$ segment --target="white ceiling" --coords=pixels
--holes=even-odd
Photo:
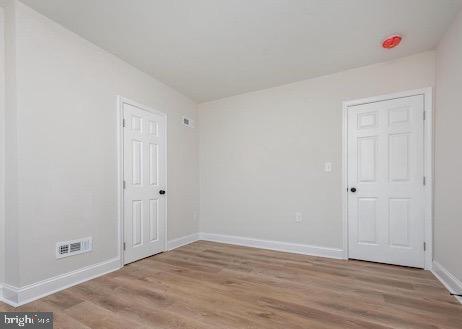
[[[461,0],[23,0],[23,2],[89,40],[199,102],[206,101],[310,78],[364,65],[385,61],[434,48],[461,6]],[[392,33],[400,33],[405,37],[402,46],[394,50],[385,50],[380,47],[381,40]]]

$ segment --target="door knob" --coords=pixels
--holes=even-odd
[[[354,193],[358,190],[354,187],[349,190],[353,193]]]
[[[159,194],[163,195],[167,192],[165,190],[161,190],[160,189]]]

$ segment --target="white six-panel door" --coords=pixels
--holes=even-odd
[[[425,210],[424,177],[424,97],[419,95],[348,107],[348,212],[349,258],[424,268],[425,262],[424,243],[425,223],[424,214]]]
[[[123,221],[124,225],[124,264],[164,251],[165,245],[166,205],[166,194],[160,194],[165,192],[166,180],[166,119],[164,115],[152,113],[123,102],[123,116],[124,120],[123,143],[124,215]]]

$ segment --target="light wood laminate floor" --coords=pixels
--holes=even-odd
[[[270,251],[266,250],[200,241],[189,245],[133,263],[120,270],[62,291],[15,309],[0,303],[0,311],[53,311],[55,318],[55,328],[101,328],[128,329],[145,328],[232,329],[236,328],[289,329],[347,329],[352,328],[375,329],[398,328],[417,329],[462,328],[462,307],[429,271],[356,261],[336,260]]]

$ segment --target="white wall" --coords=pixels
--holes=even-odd
[[[9,5],[6,15],[6,110],[4,115],[6,144],[3,158],[0,135],[0,174],[4,165],[6,171],[5,224],[6,260],[5,282],[16,286],[21,286],[113,258],[117,256],[117,223],[116,94],[126,97],[168,113],[169,240],[197,232],[224,234],[336,248],[342,248],[341,191],[341,155],[342,101],[435,85],[435,52],[428,52],[386,63],[360,68],[199,105],[198,129],[186,129],[181,124],[182,114],[197,118],[194,102],[18,2],[0,1]],[[459,249],[460,215],[459,195],[461,158],[450,145],[461,138],[456,122],[460,122],[460,111],[456,110],[456,98],[461,86],[461,15],[438,49],[438,83],[436,129],[436,140],[435,250],[437,260],[461,279],[462,269],[453,249]],[[94,236],[94,252],[56,261],[54,254],[55,241]],[[323,173],[324,161],[334,162],[333,173]],[[303,213],[303,223],[294,223],[297,210]],[[200,227],[192,214],[199,209],[200,193]],[[2,214],[2,203],[0,199],[0,226]],[[198,179],[199,166],[201,170],[200,185]]]
[[[0,6],[0,233],[0,285],[4,281],[5,249],[5,173],[5,33],[4,29],[5,23],[4,9]]]
[[[181,115],[196,117],[196,104],[177,92],[16,1],[14,42],[17,106],[8,108],[9,113],[17,113],[10,119],[18,140],[9,139],[11,146],[16,145],[17,180],[8,181],[7,190],[17,196],[6,221],[18,226],[19,237],[16,242],[19,264],[19,276],[7,276],[7,282],[15,286],[21,286],[113,258],[117,256],[117,193],[116,96],[121,95],[166,113],[168,117],[168,235],[170,239],[198,232],[198,224],[192,214],[198,210],[198,172],[197,129],[189,129],[182,126]],[[55,255],[55,242],[74,238],[93,236],[94,249],[92,253],[56,260]]]
[[[342,248],[341,181],[342,131],[342,101],[432,86],[435,79],[435,52],[427,52],[386,63],[364,67],[322,77],[206,103],[199,105],[200,147],[200,228],[202,232],[231,235],[336,248]],[[333,173],[324,173],[323,167],[325,161],[333,162]],[[295,223],[295,215],[298,211],[303,213],[303,222]]]
[[[462,86],[462,14],[461,12],[437,49],[437,81],[435,130],[436,134],[435,161],[435,230],[434,234],[435,246],[435,260],[455,276],[462,281],[462,258],[460,254],[462,247],[462,195],[461,191],[462,183],[462,153],[460,145],[462,138],[462,130],[460,125],[462,121],[462,108],[461,104]]]
[[[1,0],[0,5],[4,7],[5,55],[5,101],[4,116],[5,124],[4,137],[5,141],[4,148],[5,155],[4,160],[5,179],[4,182],[5,193],[4,200],[4,245],[5,249],[4,254],[4,281],[15,283],[18,282],[19,275],[18,234],[18,223],[15,219],[17,214],[17,132],[16,128],[17,120],[16,97],[16,40],[15,5],[14,1]],[[7,218],[11,218],[15,220],[8,221]]]

